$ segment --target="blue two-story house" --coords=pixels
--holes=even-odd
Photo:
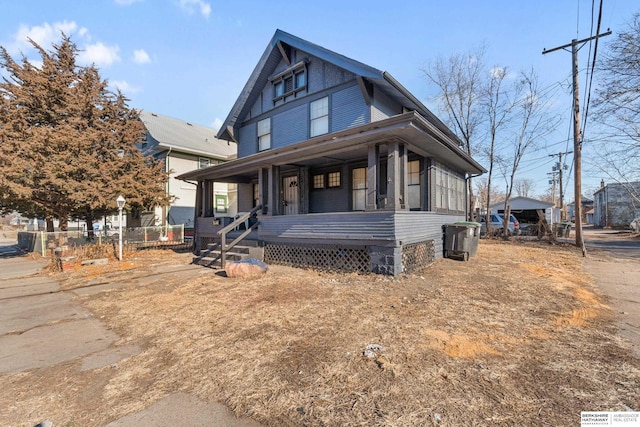
[[[179,179],[198,182],[195,225],[196,252],[242,222],[250,224],[249,237],[260,242],[267,262],[301,266],[362,271],[397,275],[423,266],[442,256],[443,224],[466,219],[468,205],[466,179],[484,172],[484,168],[460,149],[460,140],[414,96],[388,74],[277,29],[216,137],[238,143],[237,160],[182,174]],[[238,224],[227,224],[213,218],[213,186],[215,182],[236,183],[238,190],[238,211],[248,213],[238,218]]]

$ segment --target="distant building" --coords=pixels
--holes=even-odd
[[[640,181],[635,182],[615,183],[605,185],[603,181],[599,190],[594,193],[594,225],[599,227],[628,228],[633,219],[640,216]]]
[[[560,209],[555,207],[553,203],[543,201],[525,197],[518,196],[510,199],[509,203],[510,207],[510,213],[514,215],[519,222],[525,224],[537,224],[539,220],[538,211],[542,211],[549,225],[552,225],[561,221]],[[500,214],[504,213],[504,201],[493,204],[490,208],[490,212]]]
[[[167,225],[184,224],[186,228],[193,228],[196,196],[196,184],[174,179],[177,175],[194,170],[206,168],[236,158],[236,144],[215,138],[217,130],[193,124],[147,111],[140,111],[140,119],[144,124],[147,131],[145,139],[137,145],[144,155],[164,161],[166,170],[170,172],[170,178],[167,184],[166,193],[176,198],[170,205],[156,208],[152,224],[147,223],[142,225]],[[235,184],[220,183],[216,182],[211,195],[215,201],[214,213],[221,215],[234,215],[236,211],[237,190]]]
[[[588,212],[593,210],[594,202],[593,200],[582,196],[581,201],[582,208],[581,213],[582,219],[582,223],[590,223],[587,214]],[[568,209],[568,215],[571,222],[575,221],[575,202],[572,202],[567,205]],[[590,219],[593,221],[593,211]]]

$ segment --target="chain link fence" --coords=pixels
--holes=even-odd
[[[26,251],[39,253],[43,256],[55,255],[54,253],[66,252],[85,247],[101,245],[119,245],[119,229],[113,229],[109,230],[97,230],[90,233],[82,230],[77,231],[55,232],[33,231],[18,232],[18,246]],[[123,246],[129,250],[152,248],[172,247],[190,244],[190,242],[185,242],[185,235],[184,224],[163,226],[128,228],[122,228],[122,236]]]

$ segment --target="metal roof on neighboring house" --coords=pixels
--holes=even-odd
[[[179,152],[224,160],[236,159],[237,147],[235,143],[215,138],[217,130],[193,124],[181,120],[142,110],[140,113],[140,119],[144,124],[149,134],[158,144],[152,148],[155,152],[173,150]]]

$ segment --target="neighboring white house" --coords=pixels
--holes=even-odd
[[[237,148],[235,143],[216,139],[217,130],[193,124],[147,111],[140,111],[140,119],[144,124],[147,131],[145,139],[137,145],[144,155],[164,160],[166,171],[170,171],[170,178],[167,184],[167,193],[175,198],[170,206],[158,207],[155,211],[154,225],[163,225],[184,224],[186,228],[193,228],[195,200],[196,202],[196,184],[175,179],[176,176],[192,170],[201,169],[236,158]],[[212,196],[215,201],[215,213],[224,216],[234,216],[237,210],[237,193],[236,186],[222,183],[215,183]]]

